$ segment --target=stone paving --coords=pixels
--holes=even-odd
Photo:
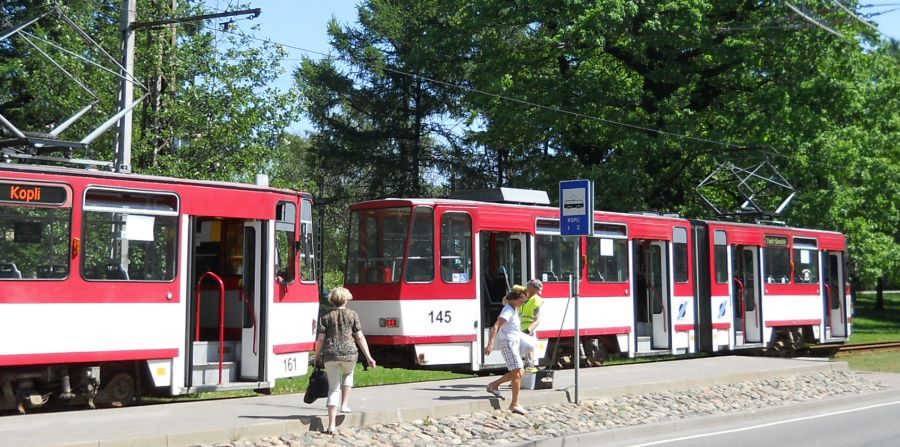
[[[694,417],[739,412],[843,395],[879,391],[890,387],[851,372],[838,371],[802,376],[794,376],[677,391],[637,394],[593,400],[583,400],[581,404],[558,404],[530,407],[527,416],[516,415],[507,410],[484,411],[458,416],[435,419],[427,418],[406,423],[381,424],[342,428],[334,435],[309,432],[228,443],[213,444],[217,447],[380,446],[479,446],[514,445],[530,441]]]

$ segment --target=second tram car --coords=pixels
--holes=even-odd
[[[318,287],[314,277],[311,195],[262,186],[105,173],[90,170],[11,164],[0,166],[0,341],[0,410],[24,410],[54,402],[121,405],[142,394],[153,392],[175,395],[203,391],[244,388],[268,391],[279,378],[306,374],[309,354],[313,349],[318,313]]]
[[[840,233],[776,226],[693,220],[670,216],[595,211],[592,237],[562,237],[559,232],[559,208],[550,207],[546,194],[503,187],[482,201],[476,194],[447,199],[389,199],[361,202],[351,207],[345,286],[355,295],[350,305],[359,312],[374,354],[382,364],[476,371],[501,367],[504,363],[498,351],[484,357],[483,346],[509,287],[536,278],[543,280],[545,301],[537,334],[542,365],[572,363],[574,356],[574,307],[570,301],[569,278],[580,268],[579,334],[582,341],[578,357],[588,364],[598,364],[610,352],[628,356],[673,355],[754,348],[794,349],[802,342],[846,342],[851,330],[851,312],[846,283],[846,241]]]

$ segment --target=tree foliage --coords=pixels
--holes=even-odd
[[[273,44],[260,43],[241,33],[221,30],[216,22],[190,21],[181,25],[139,29],[135,33],[135,75],[149,95],[135,110],[133,133],[133,171],[192,178],[246,181],[254,174],[271,169],[272,154],[285,127],[296,118],[296,92],[280,92],[269,85],[279,73],[283,52]],[[26,30],[34,35],[32,46],[20,34],[0,44],[0,79],[4,79],[0,97],[0,113],[24,130],[46,131],[95,99],[95,109],[60,137],[77,142],[118,111],[116,66],[103,55],[102,50],[119,60],[121,43],[120,27],[121,1],[103,0],[75,0],[62,5],[60,11],[86,32],[103,50],[97,48],[53,13]],[[179,2],[173,11],[169,0],[139,1],[136,21],[141,22],[209,13],[201,2]],[[53,8],[51,1],[15,0],[0,5],[5,27],[17,25]],[[93,143],[88,153],[77,156],[112,161],[116,134],[115,127]],[[67,71],[95,93],[94,98],[41,55],[38,48],[50,55]],[[145,92],[138,86],[136,98]],[[98,63],[113,71],[98,69]]]
[[[636,1],[452,0],[372,0],[362,3],[357,25],[329,25],[336,56],[320,61],[306,61],[296,75],[307,102],[305,110],[318,130],[310,136],[320,153],[312,164],[333,167],[373,198],[389,192],[408,196],[422,191],[422,169],[439,170],[436,187],[517,186],[555,191],[558,180],[587,177],[596,181],[597,208],[612,210],[669,210],[696,217],[709,214],[693,188],[723,160],[746,167],[768,159],[800,192],[784,218],[791,224],[846,232],[860,279],[868,283],[885,272],[900,279],[898,259],[900,185],[898,181],[898,66],[888,42],[829,1],[803,2],[811,14],[832,25],[843,37],[834,35],[794,14],[780,2],[684,0]],[[462,123],[449,137],[440,132],[419,132],[414,117],[431,117],[433,123]],[[410,137],[420,137],[412,147],[427,148],[418,159],[402,145]],[[410,101],[421,91],[434,102]],[[733,197],[735,192],[721,189],[720,196]]]

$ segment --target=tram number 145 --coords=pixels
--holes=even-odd
[[[452,319],[451,312],[450,310],[445,310],[441,311],[432,311],[428,313],[429,318],[431,323],[434,324],[435,322],[440,323],[450,323]]]

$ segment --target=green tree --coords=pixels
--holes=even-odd
[[[258,42],[249,35],[221,30],[215,22],[189,22],[181,25],[136,31],[135,75],[154,94],[136,109],[133,132],[133,171],[190,178],[249,181],[253,174],[271,170],[273,153],[285,127],[298,116],[296,91],[280,92],[269,85],[279,75],[284,52],[274,44]],[[31,40],[56,59],[62,67],[95,91],[96,99],[77,86],[19,35],[1,45],[0,75],[5,87],[0,93],[0,112],[23,129],[45,131],[93,100],[97,101],[94,111],[60,136],[77,142],[117,111],[118,80],[114,75],[53,47],[50,43],[86,57],[95,62],[108,64],[101,53],[55,15],[45,18],[28,30],[39,38]],[[108,0],[79,0],[65,3],[61,10],[108,52],[118,58],[121,38],[119,32],[121,2]],[[154,0],[139,4],[137,22],[209,13],[202,3],[180,1],[172,11],[172,1]],[[50,9],[50,2],[22,0],[2,3],[0,11],[10,24],[19,24]],[[114,128],[92,144],[88,157],[111,161],[115,143]]]

